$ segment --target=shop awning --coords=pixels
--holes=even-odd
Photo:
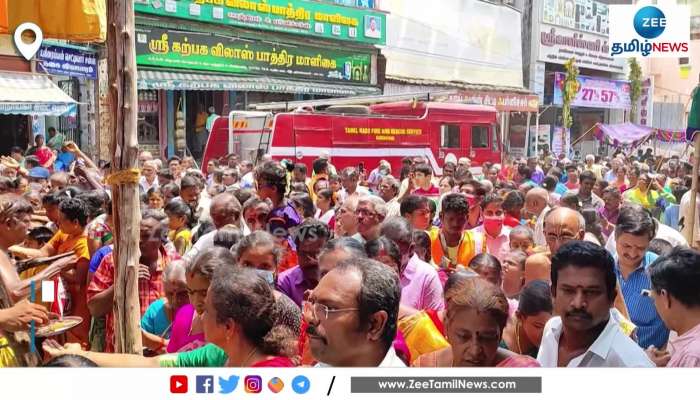
[[[300,81],[260,76],[245,76],[206,74],[149,70],[138,70],[138,89],[190,90],[227,90],[250,91],[272,92],[334,96],[352,96],[364,94],[373,94],[381,92],[378,88],[370,86],[360,86],[304,81]]]
[[[50,115],[54,116],[70,114],[76,114],[77,102],[64,92],[45,75],[22,73],[3,72],[0,76],[0,114],[37,115],[41,116]]]

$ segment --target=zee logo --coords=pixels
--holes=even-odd
[[[635,15],[633,23],[635,31],[641,36],[646,39],[653,39],[659,37],[664,31],[666,27],[666,18],[664,13],[658,8],[654,6],[647,6],[640,9]]]

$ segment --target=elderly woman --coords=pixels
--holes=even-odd
[[[209,344],[195,350],[183,353],[169,354],[149,358],[138,355],[120,354],[109,354],[83,351],[78,345],[72,344],[61,346],[52,341],[44,342],[44,349],[49,356],[53,358],[66,354],[75,354],[83,356],[104,367],[281,367],[290,367],[295,366],[289,357],[293,356],[285,343],[291,337],[287,328],[276,323],[278,311],[272,288],[263,278],[248,269],[230,267],[217,269],[206,293],[203,320],[204,335]]]
[[[421,356],[412,365],[419,367],[534,367],[539,365],[535,359],[515,353],[500,347],[508,316],[508,303],[506,297],[498,287],[481,278],[460,280],[445,294],[446,308],[444,323],[447,340],[450,346]]]

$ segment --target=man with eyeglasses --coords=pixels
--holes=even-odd
[[[358,204],[356,209],[356,213],[358,221],[357,232],[352,238],[363,244],[369,241],[376,239],[380,236],[379,232],[381,224],[385,219],[387,211],[385,202],[379,197],[371,195],[362,195],[358,200]]]
[[[585,221],[582,215],[576,211],[566,207],[559,207],[552,210],[545,215],[543,230],[546,242],[551,254],[555,254],[562,245],[573,240],[583,240],[585,233]]]
[[[325,275],[303,304],[303,318],[308,325],[306,330],[312,355],[319,361],[318,367],[405,367],[404,363],[397,355],[392,345],[396,334],[400,296],[400,288],[398,278],[393,271],[377,261],[361,258],[344,261]]]

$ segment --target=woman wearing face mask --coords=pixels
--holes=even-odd
[[[486,245],[488,252],[502,262],[505,258],[510,249],[509,244],[509,236],[511,228],[504,225],[505,213],[503,207],[504,200],[496,194],[489,194],[484,199],[481,204],[483,219],[483,224],[473,229],[472,232],[483,234],[486,239]]]
[[[226,248],[214,247],[201,253],[187,269],[186,274],[186,281],[190,304],[182,306],[177,313],[173,322],[171,336],[167,348],[167,353],[173,353],[191,350],[201,347],[206,343],[205,339],[202,315],[205,309],[205,299],[214,272],[220,268],[230,268],[235,264],[234,259],[230,252]]]
[[[518,306],[515,317],[510,319],[503,333],[503,338],[500,346],[520,354],[536,358],[542,338],[543,330],[546,323],[552,316],[553,306],[550,287],[547,282],[540,280],[536,280],[530,282],[524,286],[520,294]]]
[[[243,268],[248,268],[252,269],[268,283],[273,288],[275,288],[276,280],[276,270],[281,254],[281,249],[276,244],[275,238],[266,231],[256,231],[243,238],[233,250],[234,263]],[[289,327],[295,332],[299,332],[302,318],[300,308],[286,295],[274,289],[274,295],[279,307],[280,311],[278,323]]]
[[[524,356],[500,347],[504,329],[508,318],[508,302],[500,289],[482,278],[474,278],[460,281],[445,293],[446,307],[444,318],[444,327],[449,347],[422,355],[412,365],[418,367],[534,367],[539,366],[536,360],[528,356]]]

